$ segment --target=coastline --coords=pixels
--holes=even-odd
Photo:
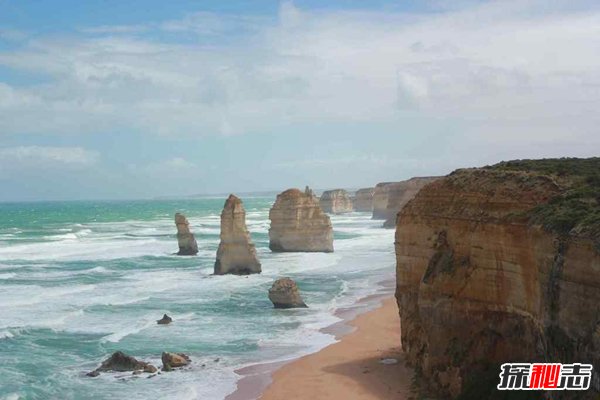
[[[348,393],[329,394],[327,398],[354,399],[368,399],[389,398],[390,392],[399,398],[408,398],[411,393],[412,371],[405,366],[400,344],[400,324],[397,307],[393,295],[396,281],[391,277],[379,282],[377,292],[359,299],[352,305],[338,309],[333,314],[342,320],[320,330],[335,337],[335,342],[315,352],[280,361],[260,363],[243,367],[235,371],[240,377],[236,390],[227,396],[225,400],[279,399],[285,393],[286,398],[313,399],[319,394],[323,394],[319,385],[311,385],[299,376],[304,376],[308,382],[311,378],[305,375],[313,372],[319,375],[319,381],[323,381],[324,375],[340,385],[347,386],[347,379],[357,385],[367,388],[371,391],[381,389],[386,393],[373,393],[377,397],[372,397],[355,388],[351,393],[356,396],[348,397]],[[398,360],[398,364],[386,365],[379,362],[385,358],[392,358]],[[373,381],[381,380],[381,385],[373,385]]]

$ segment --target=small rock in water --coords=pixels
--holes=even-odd
[[[150,364],[136,359],[120,351],[116,351],[109,358],[102,362],[101,366],[95,370],[88,373],[87,376],[94,377],[100,375],[100,372],[105,372],[110,371],[119,372],[132,371],[155,372],[157,368]]]
[[[174,368],[182,367],[188,365],[191,361],[189,357],[182,353],[175,353],[163,352],[161,357],[163,365],[163,371],[170,371]]]
[[[393,365],[398,363],[398,360],[394,358],[385,358],[380,360],[380,363],[386,365]]]
[[[215,360],[214,358],[214,362],[219,362],[220,360],[220,358],[216,358]]]
[[[170,324],[172,322],[172,318],[166,314],[164,314],[162,318],[159,320],[157,320],[157,324]]]
[[[291,278],[280,278],[275,281],[269,291],[268,296],[275,308],[307,308],[307,306],[301,298],[297,285]]]

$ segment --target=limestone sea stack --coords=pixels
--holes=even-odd
[[[414,198],[419,191],[426,185],[438,179],[440,177],[415,177],[408,180],[390,184],[387,188],[387,203],[386,210],[380,214],[386,219],[383,226],[387,228],[395,228],[396,224],[396,218],[397,214],[410,200]]]
[[[352,212],[353,208],[352,201],[347,191],[343,189],[337,189],[333,190],[324,191],[319,200],[322,210],[326,212],[326,213],[337,214]]]
[[[333,252],[333,230],[329,216],[323,212],[316,197],[307,186],[304,192],[298,189],[289,189],[279,194],[269,214],[271,225],[269,231],[270,242],[269,246],[272,251],[279,252]]]
[[[363,188],[356,191],[353,201],[353,206],[355,211],[364,212],[373,212],[373,198],[374,188]]]
[[[490,167],[459,170],[424,187],[400,212],[395,237],[397,284],[396,294],[401,318],[402,346],[409,362],[420,370],[427,386],[436,391],[440,398],[496,398],[501,364],[513,362],[587,363],[600,366],[600,158],[574,159],[526,160],[501,163]],[[590,390],[570,393],[565,399],[596,399],[600,388],[598,371],[594,368]]]
[[[297,284],[290,278],[283,278],[277,279],[269,290],[269,298],[275,308],[287,309],[288,308],[307,308],[307,306],[301,298]]]
[[[245,219],[245,212],[242,201],[232,193],[226,200],[221,216],[221,225],[220,242],[217,253],[214,271],[216,275],[230,274],[245,275],[261,272],[261,265],[258,260],[256,253],[255,247],[251,240],[250,235],[247,229]]]
[[[198,248],[197,243],[194,236],[191,232],[189,227],[189,223],[187,219],[184,215],[180,213],[175,213],[175,222],[177,229],[177,235],[179,250],[177,254],[182,256],[189,255],[196,255],[198,252]]]

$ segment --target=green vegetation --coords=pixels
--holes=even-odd
[[[548,202],[537,207],[530,213],[532,223],[539,223],[547,230],[561,234],[568,234],[574,232],[591,236],[596,238],[600,237],[600,157],[584,159],[570,158],[531,160],[519,160],[504,162],[484,168],[503,171],[519,171],[549,176],[563,189],[562,193]]]

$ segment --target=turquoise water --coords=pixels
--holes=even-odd
[[[132,399],[161,398],[220,399],[235,389],[236,369],[253,363],[291,358],[317,350],[335,340],[319,330],[340,320],[333,314],[339,307],[351,307],[357,299],[372,293],[378,282],[394,273],[393,231],[380,228],[381,221],[371,221],[368,213],[355,213],[333,217],[335,253],[271,253],[268,248],[268,211],[274,198],[244,198],[248,224],[264,273],[247,277],[211,275],[219,239],[219,216],[225,199],[153,201],[14,203],[0,204],[0,399]],[[86,377],[85,373],[96,368],[102,360],[118,349],[159,366],[161,351],[186,352],[193,360],[191,368],[153,377],[106,373],[97,378]],[[288,275],[297,281],[310,309],[274,310],[266,294],[275,278]],[[175,212],[182,212],[188,216],[200,249],[197,257],[178,257],[173,218]],[[154,322],[167,312],[175,320],[170,326],[159,326]]]

